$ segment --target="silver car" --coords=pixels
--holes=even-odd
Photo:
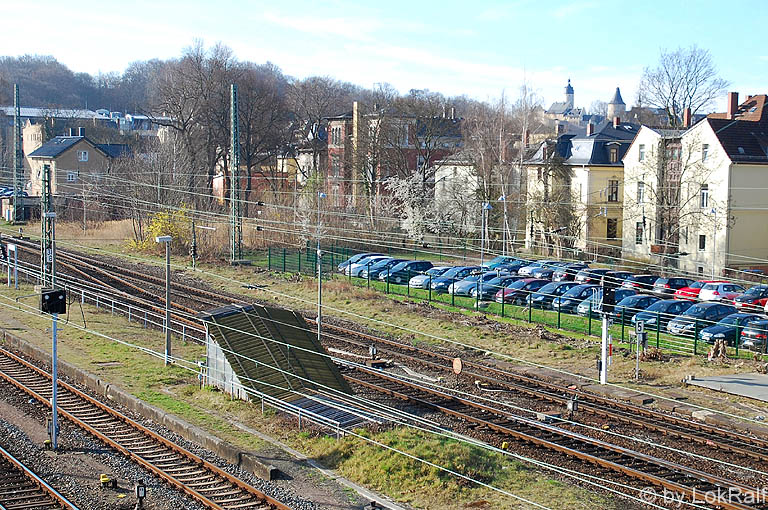
[[[432,267],[423,273],[413,277],[409,281],[409,287],[414,288],[427,289],[432,278],[436,278],[446,272],[452,266],[440,266],[436,267]]]

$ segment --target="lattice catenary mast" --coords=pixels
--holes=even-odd
[[[19,91],[18,84],[14,84],[14,131],[13,129],[14,143],[13,178],[14,195],[13,196],[13,222],[18,223],[23,221],[23,196],[22,198],[24,176],[23,165],[23,154]]]
[[[238,111],[237,85],[232,83],[231,88],[231,138],[230,151],[231,183],[230,198],[231,206],[230,231],[231,237],[230,241],[231,249],[231,263],[234,263],[242,259],[242,208],[240,192],[240,173],[239,169],[240,163],[239,126]]]

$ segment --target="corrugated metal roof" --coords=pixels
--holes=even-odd
[[[210,335],[224,348],[227,360],[243,385],[250,387],[255,390],[289,402],[300,397],[295,391],[327,387],[350,394],[352,390],[311,333],[302,316],[290,310],[254,304],[246,306],[232,305],[201,313],[199,317],[205,321]]]

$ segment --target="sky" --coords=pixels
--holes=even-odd
[[[493,100],[503,95],[514,99],[525,81],[536,92],[545,107],[563,99],[563,90],[569,77],[575,90],[575,105],[589,107],[593,100],[609,101],[618,85],[628,106],[635,103],[637,85],[645,67],[657,64],[661,50],[696,45],[710,51],[721,76],[730,82],[729,89],[745,94],[768,93],[768,9],[762,7],[762,1],[656,0],[635,1],[611,0],[520,0],[467,2],[420,0],[383,2],[328,0],[322,1],[201,0],[59,1],[42,0],[33,2],[1,2],[0,19],[4,19],[0,55],[49,54],[76,72],[122,72],[131,61],[176,58],[198,38],[208,46],[221,42],[233,49],[238,59],[261,63],[269,61],[280,67],[286,75],[298,78],[321,74],[367,87],[388,82],[401,92],[424,88],[450,96],[464,95],[481,100]],[[714,107],[725,109],[725,96]]]

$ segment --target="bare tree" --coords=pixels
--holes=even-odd
[[[667,115],[669,126],[676,128],[681,126],[683,111],[689,107],[694,114],[706,107],[717,97],[722,95],[729,82],[717,76],[717,70],[708,51],[694,45],[687,49],[679,48],[673,51],[662,50],[658,64],[655,68],[646,67],[640,82],[638,95],[642,104],[663,109]]]

